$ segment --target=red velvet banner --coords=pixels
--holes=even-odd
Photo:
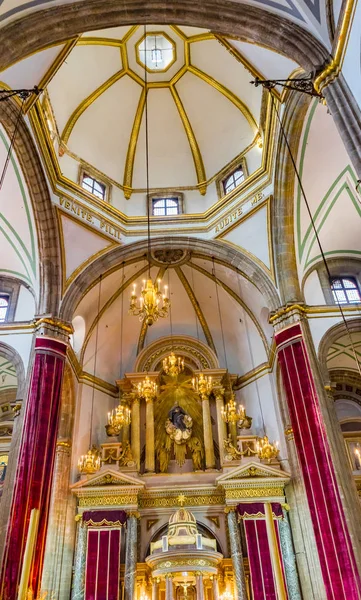
[[[253,600],[277,600],[276,592],[273,575],[271,559],[267,535],[266,523],[264,519],[244,519],[249,563],[251,576],[251,581],[253,596]]]
[[[300,323],[296,324],[276,334],[276,343],[279,349],[278,354],[298,456],[307,493],[324,582],[328,598],[340,600],[361,600],[361,584],[356,565],[355,558],[340,497],[322,415]]]
[[[61,386],[67,345],[63,342],[44,337],[36,339],[34,360],[28,397],[25,408],[25,414],[13,498],[1,575],[1,586],[0,597],[4,600],[16,600],[31,510],[37,507],[40,511],[40,515],[37,542],[30,581],[36,596],[42,567],[52,480],[59,415]]]
[[[98,529],[94,528],[89,528],[88,533],[87,555],[86,562],[86,575],[85,600],[119,600],[119,579],[120,555],[121,529],[112,529],[103,527]]]

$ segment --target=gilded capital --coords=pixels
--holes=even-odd
[[[44,335],[57,339],[68,342],[70,336],[74,331],[73,326],[68,322],[63,321],[55,317],[49,316],[45,316],[34,319],[34,324],[37,334]]]

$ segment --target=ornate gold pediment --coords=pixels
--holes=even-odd
[[[71,486],[72,491],[76,492],[90,488],[109,487],[126,487],[140,490],[144,488],[145,484],[139,479],[111,468],[109,468],[89,476],[83,479]]]
[[[277,467],[260,463],[261,462],[251,461],[243,465],[240,465],[218,477],[216,481],[218,485],[224,485],[233,484],[239,482],[243,483],[247,480],[252,480],[261,478],[269,480],[272,479],[281,479],[286,482],[290,477],[289,473],[281,470]]]

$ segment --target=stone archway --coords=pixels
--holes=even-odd
[[[317,71],[322,67],[329,54],[325,47],[305,29],[297,25],[288,19],[262,9],[230,0],[222,3],[216,0],[204,0],[200,6],[191,0],[124,0],[120,2],[116,0],[88,0],[75,2],[38,11],[12,22],[1,29],[2,49],[0,60],[0,69],[47,45],[62,41],[81,32],[118,26],[148,23],[161,24],[177,24],[205,28],[221,34],[238,37],[244,41],[260,44],[287,56],[295,61],[307,71]]]
[[[211,241],[188,237],[166,237],[152,239],[152,250],[163,249],[179,249],[186,250],[197,256],[202,256],[210,260],[214,258],[215,262],[224,265],[242,275],[252,283],[263,295],[269,310],[276,310],[280,305],[280,299],[273,282],[263,269],[245,254],[218,241]],[[95,284],[101,275],[106,276],[107,272],[128,261],[139,259],[143,259],[147,252],[147,241],[143,240],[126,246],[117,247],[100,257],[88,266],[70,285],[64,297],[59,316],[66,321],[71,321],[75,309],[84,294],[84,290]]]
[[[24,410],[22,410],[20,414],[16,416],[12,433],[11,444],[9,455],[9,461],[2,495],[0,505],[0,563],[2,556],[2,552],[4,549],[4,543],[10,510],[16,470],[21,435]],[[0,341],[0,355],[4,357],[11,362],[15,366],[18,386],[16,396],[17,400],[22,401],[25,396],[26,388],[26,378],[24,365],[21,357],[15,349]]]
[[[329,381],[330,377],[327,365],[327,358],[329,350],[334,342],[342,336],[349,332],[352,337],[352,333],[361,332],[361,317],[356,318],[347,319],[347,329],[343,321],[329,328],[323,336],[319,344],[318,351],[318,357],[321,371],[324,381]]]
[[[39,302],[37,308],[37,314],[51,313],[57,314],[59,305],[61,276],[60,255],[60,249],[58,239],[58,228],[49,192],[48,186],[36,147],[31,134],[23,118],[20,118],[19,124],[14,143],[14,149],[27,185],[32,206],[38,239],[40,285]],[[11,138],[18,118],[19,109],[15,102],[10,100],[0,103],[0,122],[3,126],[9,138]]]

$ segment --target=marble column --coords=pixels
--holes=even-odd
[[[288,518],[287,512],[283,510],[284,519],[278,521],[280,543],[286,580],[289,600],[302,600],[302,596],[301,594],[298,573],[296,563],[291,530]]]
[[[152,584],[152,600],[158,600],[158,594],[159,584],[157,580],[155,579],[153,579]]]
[[[214,576],[212,581],[213,593],[213,600],[219,600],[219,591],[218,576]]]
[[[224,460],[224,440],[227,436],[227,432],[226,425],[222,418],[222,410],[224,407],[224,398],[223,396],[224,392],[224,388],[220,387],[221,388],[215,388],[214,391],[216,402],[217,423],[218,441],[219,446],[220,466],[223,466]]]
[[[212,427],[210,411],[209,398],[208,394],[203,394],[201,397],[202,405],[203,427],[204,435],[205,457],[206,469],[211,469],[215,468],[215,461],[213,441]]]
[[[131,447],[133,458],[137,466],[138,471],[140,468],[140,402],[138,398],[134,398],[132,403],[131,414]]]
[[[204,588],[203,577],[202,573],[196,573],[196,586],[197,600],[204,600]]]
[[[130,513],[127,520],[126,547],[125,565],[124,584],[125,591],[124,600],[134,600],[136,579],[137,559],[137,533],[138,531],[137,514]]]
[[[235,588],[237,595],[235,600],[247,600],[247,596],[245,580],[245,576],[243,562],[243,558],[239,527],[236,515],[234,508],[227,508],[227,518],[231,552],[235,583]]]
[[[72,587],[71,596],[71,600],[83,600],[85,591],[85,576],[86,564],[87,542],[87,538],[88,530],[87,526],[83,524],[82,520],[78,520],[77,532],[74,561],[74,569]]]
[[[287,600],[287,595],[282,566],[274,522],[272,510],[272,505],[269,503],[265,503],[264,505],[268,542],[269,546],[273,572],[276,586],[278,600]]]
[[[146,398],[146,445],[145,468],[145,472],[155,473],[155,459],[154,436],[154,405],[153,396]]]
[[[308,324],[295,312],[292,317],[293,322],[281,320],[274,323],[276,330],[275,339],[278,351],[278,356],[296,449],[308,501],[323,578],[327,597],[336,597],[340,600],[361,597],[361,580],[359,571],[361,562],[361,554],[358,534],[360,529],[360,508],[350,470],[342,467],[340,461],[344,448],[342,444],[338,453],[338,444],[342,442],[339,428],[332,427],[337,419],[331,413],[328,400],[326,396]],[[356,501],[351,503],[353,496]]]
[[[166,587],[165,600],[173,600],[174,596],[173,591],[173,577],[171,574],[167,574],[165,578]]]
[[[33,555],[29,585],[36,598],[40,590],[40,586],[48,521],[51,485],[53,474],[60,408],[61,389],[68,339],[71,328],[67,325],[48,319],[39,319],[32,358],[33,362],[27,400],[23,409],[25,413],[16,476],[16,484],[14,490],[5,546],[7,551],[4,555],[0,577],[0,596],[12,599],[16,598],[21,573],[30,514],[34,508],[39,510],[39,526]]]
[[[69,485],[71,458],[71,441],[62,439],[57,442],[53,484],[49,516],[49,521],[46,542],[46,547],[41,585],[41,593],[51,597],[52,592],[59,599],[61,585],[63,578],[62,568],[63,564],[64,547],[68,544],[65,538],[69,496]],[[64,598],[69,598],[69,591]]]

